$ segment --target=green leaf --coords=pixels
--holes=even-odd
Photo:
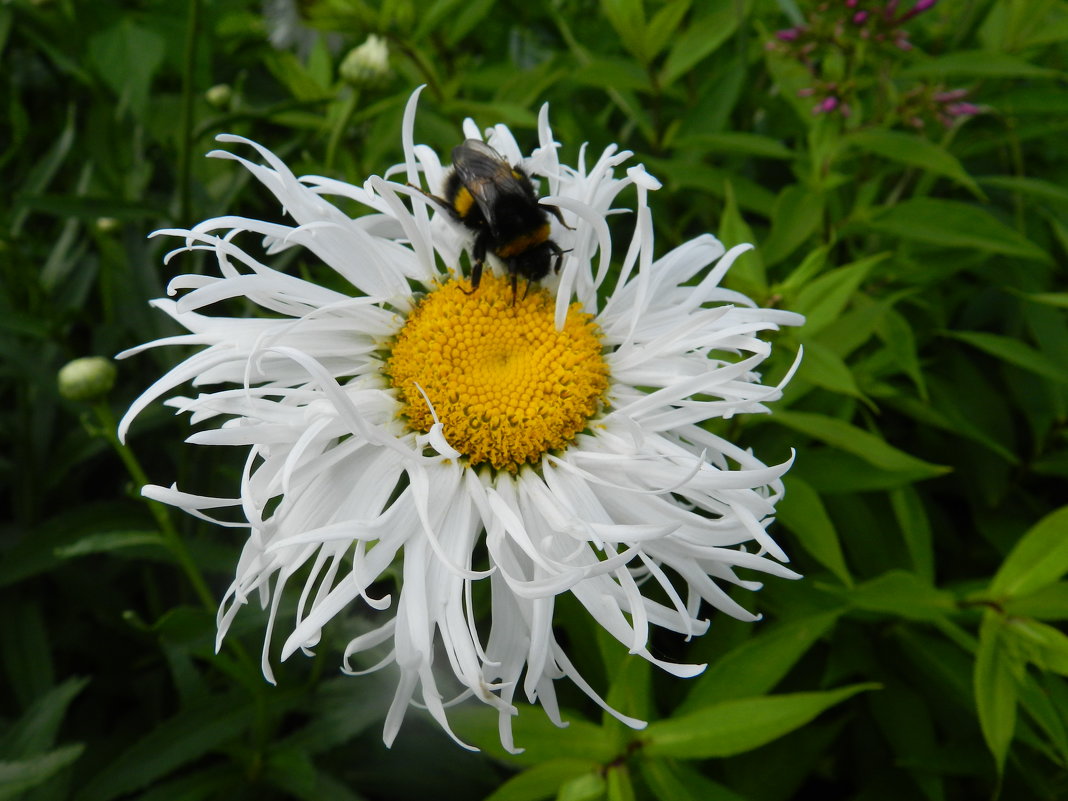
[[[131,220],[149,218],[164,218],[165,214],[162,210],[154,208],[143,200],[133,201],[126,201],[119,198],[63,195],[26,195],[19,198],[17,208],[63,218],[75,217],[85,220],[96,220],[102,217],[113,217],[120,220]]]
[[[78,801],[106,801],[146,786],[235,738],[271,710],[279,711],[300,701],[300,696],[294,692],[285,693],[269,689],[265,691],[267,702],[250,699],[247,690],[236,690],[228,694],[202,698],[142,736],[88,782],[76,797]]]
[[[330,89],[321,85],[294,52],[286,50],[271,50],[263,55],[263,63],[272,74],[293,96],[295,100],[306,102],[324,101]],[[287,115],[278,115],[284,120],[291,120]],[[322,125],[321,118],[318,125]]]
[[[696,759],[731,756],[752,750],[807,724],[822,712],[863,691],[877,689],[880,685],[868,683],[849,686],[832,691],[800,693],[727,701],[684,716],[651,724],[642,736],[645,745],[644,752],[650,756],[668,756],[683,759]]]
[[[1068,506],[1064,506],[1043,518],[1024,534],[1003,562],[991,582],[989,591],[994,597],[1003,598],[1024,597],[1058,580],[1068,572]]]
[[[602,89],[626,89],[647,92],[652,90],[647,73],[633,61],[628,59],[600,56],[592,58],[586,63],[569,73],[569,80],[584,86],[592,86]]]
[[[475,29],[492,9],[494,5],[494,0],[469,0],[462,3],[458,12],[451,16],[448,25],[444,26],[446,39],[450,46],[456,47],[469,32]]]
[[[83,538],[71,544],[57,548],[55,554],[62,558],[70,558],[99,553],[105,553],[129,547],[149,545],[164,548],[166,543],[159,533],[152,531],[123,531],[93,534]]]
[[[271,750],[263,766],[262,781],[284,792],[286,797],[308,801],[318,801],[321,797],[318,792],[316,768],[309,755],[298,750],[281,748]]]
[[[51,687],[55,683],[53,657],[55,645],[50,633],[50,624],[61,628],[62,622],[45,616],[41,602],[31,595],[29,600],[19,600],[19,594],[0,597],[0,651],[7,678],[5,688],[22,706],[29,707],[41,696],[51,691]]]
[[[1027,673],[1017,680],[1017,691],[1019,704],[1043,731],[1059,754],[1062,765],[1068,760],[1068,720],[1052,695],[1048,686],[1057,678],[1050,675],[1036,677]],[[1044,681],[1040,686],[1039,681]]]
[[[360,682],[353,682],[347,676],[321,682],[315,693],[306,698],[301,707],[308,717],[306,725],[276,743],[280,747],[289,748],[315,754],[340,746],[384,719],[388,708],[388,700],[393,690],[393,680],[384,672],[361,677]]]
[[[746,253],[739,259],[728,273],[726,282],[729,286],[750,296],[763,297],[766,293],[766,278],[763,260],[758,250]],[[752,231],[742,216],[736,202],[732,184],[729,180],[725,185],[725,207],[720,221],[719,238],[728,249],[739,244],[756,242]]]
[[[550,721],[542,709],[524,704],[516,704],[519,711],[513,722],[514,743],[516,747],[524,749],[521,754],[510,754],[502,748],[499,737],[497,712],[491,708],[461,707],[450,713],[450,721],[459,737],[485,751],[496,758],[514,765],[529,766],[556,759],[580,759],[601,764],[609,764],[618,754],[619,744],[609,731],[565,711],[561,713],[568,725],[561,729]]]
[[[833,627],[842,612],[834,611],[778,624],[767,631],[756,635],[738,645],[710,666],[694,683],[689,695],[676,711],[676,715],[688,713],[734,699],[758,696],[773,689],[811,647]]]
[[[653,794],[660,801],[747,801],[743,797],[706,777],[702,773],[686,764],[664,759],[642,759],[639,763],[642,778]]]
[[[1012,649],[1017,662],[1031,662],[1043,671],[1048,671],[1068,676],[1068,635],[1058,629],[1038,621],[1027,619],[1007,619],[1002,629],[1002,635],[1008,647]]]
[[[842,593],[856,609],[894,615],[915,621],[937,622],[957,609],[953,594],[936,588],[913,573],[897,570],[892,570],[877,578],[855,587],[850,593]]]
[[[767,265],[773,265],[785,259],[817,232],[822,224],[825,199],[822,194],[812,192],[800,184],[793,184],[786,187],[778,196],[772,212],[772,225],[771,234],[762,245],[762,255]]]
[[[596,772],[577,777],[566,782],[557,796],[557,801],[591,801],[604,798],[607,786],[602,770],[598,768]]]
[[[74,678],[66,681],[50,690],[34,702],[31,706],[0,738],[0,754],[7,758],[16,757],[27,757],[39,754],[54,746],[63,719],[70,704],[88,683],[88,678]]]
[[[660,86],[667,88],[681,77],[689,73],[696,64],[714,52],[734,35],[740,22],[748,13],[749,2],[740,3],[735,0],[708,0],[700,5],[704,14],[678,35],[665,61],[660,76]]]
[[[645,40],[643,49],[647,60],[655,59],[671,39],[675,37],[676,31],[690,7],[690,0],[670,0],[663,7],[656,12],[645,29]]]
[[[869,229],[903,239],[942,247],[967,249],[972,251],[993,253],[1041,262],[1050,262],[1050,257],[1046,252],[981,208],[957,201],[927,198],[913,198],[885,210],[863,224]]]
[[[829,248],[825,245],[815,248],[809,252],[796,268],[791,271],[787,278],[775,287],[776,292],[785,296],[789,302],[790,308],[794,307],[793,298],[797,293],[823,271],[826,264]]]
[[[913,328],[907,319],[893,308],[887,308],[880,316],[876,330],[891,359],[913,382],[922,400],[927,400],[928,395]]]
[[[1068,190],[1059,185],[1039,179],[1022,176],[996,176],[981,176],[977,180],[980,184],[991,187],[1004,189],[1012,192],[1029,195],[1038,198],[1063,203],[1068,203]]]
[[[807,317],[803,332],[806,338],[810,338],[838,318],[849,303],[853,296],[872,268],[885,259],[890,254],[880,253],[837,268],[819,276],[800,289],[790,308]]]
[[[958,711],[967,713],[970,717],[974,712],[974,660],[957,645],[949,642],[945,637],[924,634],[926,627],[914,626],[897,626],[885,630],[898,653],[914,664],[916,668],[929,684],[931,691],[938,696],[954,703]]]
[[[692,160],[675,160],[648,158],[645,163],[657,176],[669,183],[671,191],[695,190],[726,198],[728,189],[732,190],[738,207],[769,218],[776,198],[773,194],[755,182],[742,176]],[[740,241],[753,242],[752,238]]]
[[[32,196],[44,192],[51,183],[62,165],[66,160],[75,141],[77,120],[75,107],[72,103],[68,108],[67,120],[62,132],[55,136],[53,143],[32,168],[21,186],[21,190],[24,196]],[[23,205],[13,216],[10,231],[13,236],[18,236],[31,211]]]
[[[0,761],[0,800],[12,798],[48,780],[78,759],[84,748],[80,743],[62,747],[46,753],[12,761]]]
[[[924,425],[943,429],[973,440],[995,453],[1010,464],[1019,464],[1019,460],[1013,451],[992,437],[989,431],[979,423],[974,422],[959,408],[951,402],[940,402],[946,400],[945,394],[936,383],[934,403],[926,403],[914,398],[903,396],[888,398],[886,402]]]
[[[1026,595],[1013,597],[1003,602],[1003,607],[1006,614],[1017,617],[1028,617],[1043,620],[1068,620],[1068,582],[1061,581],[1056,583],[1049,584],[1034,592]]]
[[[828,569],[846,586],[852,586],[853,580],[846,565],[838,534],[818,494],[810,485],[794,474],[784,478],[786,493],[777,508],[779,520],[792,530],[806,551],[822,565]]]
[[[1002,774],[1005,761],[1015,728],[1017,697],[1012,664],[1004,647],[1001,635],[1002,622],[1000,616],[993,612],[987,612],[981,625],[974,675],[974,690],[980,725],[984,739],[995,760],[998,776]]]
[[[937,57],[919,61],[901,72],[906,77],[950,77],[1019,78],[1052,77],[1061,74],[1056,70],[1035,66],[1024,60],[1006,53],[981,50],[953,52]]]
[[[629,52],[643,64],[647,64],[651,57],[645,52],[646,41],[645,37],[646,23],[642,0],[601,0],[601,8],[605,16],[619,37],[625,49]]]
[[[537,801],[541,799],[554,798],[560,789],[567,781],[583,776],[596,773],[602,766],[598,763],[580,759],[558,758],[536,765],[510,778],[488,797],[484,801]]]
[[[893,511],[907,548],[916,574],[926,582],[931,583],[934,579],[934,565],[933,536],[922,498],[914,487],[908,486],[891,491],[890,498]]]
[[[823,496],[896,489],[930,477],[927,470],[890,471],[877,468],[865,460],[838,449],[812,448],[803,453],[804,458],[793,468],[792,473],[801,477]]]
[[[609,634],[599,627],[598,634],[599,639],[609,641],[621,658],[614,667],[606,656],[605,662],[612,680],[605,701],[614,709],[622,713],[638,719],[649,719],[653,713],[652,686],[652,666],[647,660],[633,657]],[[604,716],[604,725],[620,727],[626,726],[606,712]]]
[[[150,86],[155,73],[163,62],[165,41],[159,34],[136,23],[128,16],[123,16],[116,24],[91,37],[89,41],[89,59],[109,87],[117,94],[119,99],[117,111],[121,112],[129,108],[137,118],[143,117],[147,107]]]
[[[232,795],[235,783],[248,780],[239,774],[239,766],[229,763],[221,763],[198,769],[189,775],[154,783],[151,788],[137,796],[137,801],[189,801],[218,798]],[[334,801],[360,801],[360,799],[347,799],[343,793],[332,797],[324,795]]]
[[[13,11],[9,6],[0,10],[0,55],[2,55],[7,43],[9,35],[11,31],[14,17]]]
[[[1035,293],[1025,294],[1024,297],[1031,301],[1061,308],[1068,308],[1068,293],[1050,292],[1052,293]]]
[[[941,475],[949,471],[949,467],[929,463],[895,448],[877,436],[842,420],[815,413],[777,410],[771,419],[787,427],[813,437],[834,447],[853,454],[873,465],[888,471],[913,472],[929,477]]]
[[[1068,369],[1047,356],[1016,339],[1002,335],[973,331],[945,331],[945,335],[973,346],[1003,361],[1059,383],[1068,382]]]
[[[942,147],[917,135],[879,129],[870,129],[852,134],[846,137],[843,142],[891,160],[949,178],[964,186],[978,197],[983,198],[983,193],[975,181],[968,175],[959,161]]]
[[[675,148],[700,148],[711,153],[724,153],[748,155],[768,158],[788,160],[795,157],[794,152],[780,141],[771,137],[753,133],[735,132],[713,133],[703,132],[679,137],[672,142]]]
[[[807,381],[829,391],[855,398],[863,398],[852,372],[843,358],[830,348],[816,340],[806,340],[802,342],[804,350],[803,358],[795,380]]]
[[[912,775],[926,798],[932,801],[942,801],[945,797],[940,774],[926,769],[922,762],[931,758],[938,751],[938,741],[931,708],[927,700],[901,682],[892,679],[883,690],[866,697],[873,717],[883,735],[892,747],[895,763]]]
[[[626,762],[617,762],[608,766],[604,772],[607,780],[607,801],[637,801]]]

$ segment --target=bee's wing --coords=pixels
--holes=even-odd
[[[469,139],[453,149],[453,167],[462,184],[470,191],[491,230],[497,232],[497,210],[501,201],[513,197],[522,200],[531,200],[531,191],[526,183],[517,177],[511,165],[491,147],[480,140]]]

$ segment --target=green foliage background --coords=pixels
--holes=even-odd
[[[241,1],[10,0],[0,5],[0,307],[2,471],[7,513],[0,539],[0,798],[100,800],[237,798],[738,800],[1068,798],[1068,639],[1058,627],[1068,616],[1068,436],[1068,341],[1065,257],[1068,250],[1068,93],[1065,88],[1068,4],[1061,0],[946,0],[906,23],[913,50],[861,42],[849,14],[883,4],[794,5],[792,0],[559,0],[547,4],[475,0],[311,0],[299,4],[302,38],[274,48],[260,3]],[[379,742],[390,676],[347,679],[336,672],[347,623],[336,624],[313,657],[276,665],[277,688],[263,681],[258,662],[263,617],[249,608],[219,655],[214,652],[214,604],[228,582],[240,543],[233,533],[143,505],[137,475],[204,489],[235,486],[237,467],[182,443],[187,427],[159,406],[137,424],[124,464],[111,441],[114,417],[178,355],[156,351],[119,364],[119,381],[107,401],[91,406],[60,399],[54,374],[69,358],[111,354],[172,330],[145,302],[193,262],[161,265],[166,244],[146,234],[228,213],[279,219],[274,203],[236,165],[202,158],[220,131],[251,136],[287,159],[294,170],[359,182],[400,160],[400,115],[411,90],[425,82],[416,138],[448,153],[464,117],[509,124],[526,146],[534,145],[536,112],[545,100],[566,161],[616,141],[666,184],[652,199],[659,253],[704,230],[760,249],[737,264],[728,281],[760,302],[806,313],[807,326],[778,336],[772,378],[805,346],[805,362],[772,416],[732,420],[728,433],[771,462],[798,453],[774,532],[806,579],[771,582],[743,602],[767,616],[754,626],[718,617],[700,642],[656,641],[660,652],[711,666],[689,683],[659,675],[593,630],[581,612],[564,605],[559,619],[583,671],[621,709],[653,720],[645,732],[629,732],[569,694],[571,727],[559,732],[529,708],[516,725],[523,756],[501,755],[492,724],[476,710],[457,710],[461,732],[486,750],[462,752],[413,710],[392,752]],[[389,40],[391,73],[379,82],[353,85],[338,74],[343,57],[373,32]],[[774,32],[820,19],[844,19],[841,41],[810,53],[805,65]],[[983,112],[939,121],[937,93],[957,89]],[[811,110],[828,93],[848,102],[848,112]],[[292,270],[316,270],[292,255]]]

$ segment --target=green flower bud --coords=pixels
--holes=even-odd
[[[96,230],[102,234],[110,234],[118,231],[121,227],[121,222],[117,219],[113,217],[101,217],[96,219],[95,224]]]
[[[233,92],[230,84],[216,84],[206,91],[205,96],[206,101],[213,107],[221,109],[228,107],[232,99]]]
[[[388,46],[386,40],[372,33],[364,43],[350,51],[341,64],[339,70],[341,78],[356,87],[371,88],[384,84],[390,74]]]
[[[117,372],[111,360],[103,357],[86,357],[73,360],[62,367],[58,373],[58,386],[61,396],[71,401],[91,401],[106,395],[114,385]]]

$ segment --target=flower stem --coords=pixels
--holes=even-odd
[[[163,537],[165,545],[177,561],[186,575],[199,599],[209,612],[215,613],[217,604],[202,574],[178,533],[165,506],[157,501],[145,498],[145,502]],[[108,441],[120,458],[137,486],[142,487],[149,483],[147,476],[131,450],[120,441],[116,433],[116,422],[111,410],[106,401],[100,399],[92,406],[100,427],[99,434]]]
[[[201,0],[192,0],[189,4],[182,79],[182,103],[181,108],[178,170],[179,176],[179,203],[178,214],[180,220],[187,220],[191,214],[191,162],[194,139],[194,102],[193,91],[195,62],[200,21],[200,12]]]
[[[330,136],[326,154],[326,167],[329,171],[334,167],[337,151],[345,132],[358,105],[359,95],[358,90],[353,90],[344,97],[341,106],[337,113],[337,119]]]

